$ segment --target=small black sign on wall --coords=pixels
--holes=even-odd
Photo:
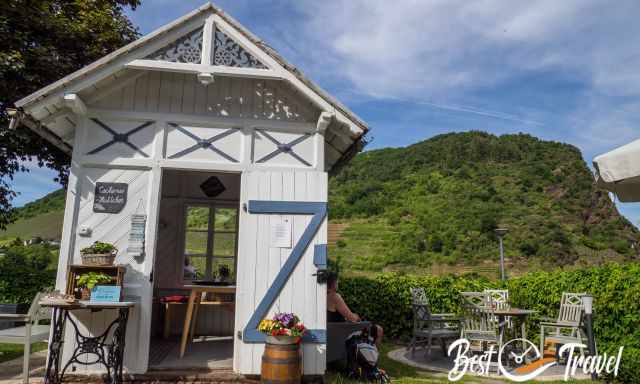
[[[95,188],[93,211],[99,213],[118,213],[125,207],[127,200],[128,185],[124,183],[109,183],[97,182]]]

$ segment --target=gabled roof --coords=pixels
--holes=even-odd
[[[132,57],[138,54],[139,58],[145,58],[149,51],[143,57],[139,55],[146,47],[155,44],[160,40],[171,34],[180,34],[189,29],[188,25],[201,21],[210,15],[216,15],[234,28],[245,38],[278,64],[290,78],[286,78],[300,89],[305,87],[319,98],[320,102],[328,104],[327,112],[334,112],[338,120],[350,127],[352,140],[357,141],[368,131],[368,125],[354,113],[310,80],[299,70],[287,61],[264,42],[250,32],[238,22],[211,3],[207,3],[186,15],[113,52],[108,55],[16,102],[15,105],[29,113],[29,109],[41,103],[46,104],[49,99],[61,98],[66,93],[74,93],[79,92],[94,83],[126,68]]]

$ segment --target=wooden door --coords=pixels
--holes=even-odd
[[[241,204],[247,204],[247,209],[240,210],[237,294],[236,299],[236,335],[234,347],[234,370],[244,374],[259,374],[264,344],[245,339],[252,330],[246,327],[267,296],[271,293],[281,271],[285,267],[292,254],[316,215],[310,211],[303,213],[281,213],[275,214],[252,212],[251,202],[289,202],[326,207],[327,195],[327,173],[311,171],[296,171],[288,169],[280,171],[250,171],[242,174]],[[321,332],[326,329],[326,285],[318,284],[314,275],[317,270],[314,260],[315,245],[326,245],[326,218],[321,216],[320,221],[290,274],[285,275],[285,282],[268,308],[267,317],[276,312],[293,312],[299,315],[307,327]],[[323,374],[325,369],[325,342],[304,343],[304,374]],[[270,226],[288,219],[292,224],[292,248],[277,248],[270,244]]]

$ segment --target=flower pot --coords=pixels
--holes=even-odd
[[[81,300],[90,300],[91,295],[91,291],[89,288],[85,287],[84,286],[81,290]]]
[[[298,344],[300,340],[300,337],[296,336],[292,336],[284,335],[274,336],[268,335],[267,334],[266,339],[267,344],[278,345],[285,345]]]
[[[83,265],[94,266],[109,266],[113,265],[114,261],[115,261],[116,253],[112,252],[113,253],[93,254],[85,253],[87,254],[81,254],[82,262]]]

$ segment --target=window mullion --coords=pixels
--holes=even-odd
[[[235,275],[236,273],[235,279],[237,279],[237,273],[238,253],[239,231],[239,224],[240,212],[236,207],[236,211],[235,220],[236,218],[235,226],[234,247],[234,267]]]
[[[208,278],[213,278],[213,236],[215,219],[214,215],[215,209],[211,204],[209,207],[209,214],[207,242],[206,272]]]

